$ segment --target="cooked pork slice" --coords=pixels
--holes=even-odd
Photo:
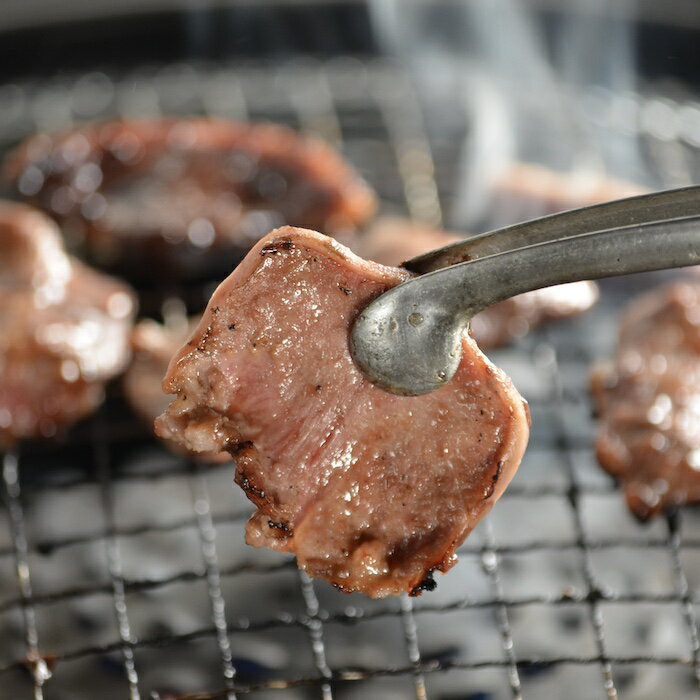
[[[8,157],[4,178],[13,183],[19,195],[40,206],[60,221],[67,236],[73,241],[85,241],[88,251],[99,264],[123,263],[125,274],[152,274],[153,259],[158,259],[160,276],[174,269],[177,273],[222,267],[229,270],[262,235],[275,226],[287,224],[324,228],[334,235],[349,237],[372,213],[376,204],[372,192],[331,147],[317,139],[304,137],[285,127],[200,118],[181,119],[131,120],[82,125],[59,133],[32,137]]]
[[[531,163],[516,163],[503,171],[493,184],[492,197],[488,204],[489,210],[493,215],[496,226],[505,225],[571,209],[643,194],[649,190],[637,184],[594,172],[565,172],[553,170],[543,166]]]
[[[389,266],[400,266],[406,261],[430,251],[462,240],[467,235],[461,235],[402,217],[394,216],[384,216],[376,219],[352,245],[355,252],[362,257]]]
[[[529,434],[527,406],[504,374],[489,362],[466,332],[463,339],[463,359],[454,380],[434,393],[418,397],[399,397],[373,386],[354,364],[348,347],[349,329],[358,312],[372,299],[411,276],[406,271],[364,261],[333,240],[315,232],[286,227],[266,235],[215,292],[191,340],[172,358],[163,389],[178,396],[156,423],[158,434],[195,451],[229,450],[236,457],[236,480],[257,507],[247,526],[247,543],[296,554],[299,566],[313,576],[326,579],[345,592],[358,591],[378,597],[433,588],[432,571],[447,571],[456,561],[455,550],[503,492],[521,460]]]
[[[643,521],[670,507],[700,501],[700,282],[678,282],[657,289],[643,295],[632,302],[622,317],[617,350],[613,361],[597,365],[592,376],[592,392],[601,420],[596,446],[598,459],[603,468],[622,482],[628,506],[634,515]]]
[[[164,325],[150,319],[145,319],[136,324],[131,335],[132,361],[123,378],[123,383],[126,397],[134,411],[146,422],[150,424],[167,408],[172,398],[162,392],[162,381],[171,358],[188,338],[194,326],[185,320],[181,323]]]
[[[134,296],[127,286],[95,271],[65,255],[57,226],[42,214],[22,205],[0,202],[0,381],[0,446],[6,446],[19,439],[53,435],[62,426],[68,425],[92,412],[102,401],[104,383],[123,369],[129,358],[128,337],[135,310]]]
[[[582,281],[552,287],[517,296],[490,307],[474,317],[471,323],[471,333],[482,350],[499,347],[527,334],[531,330],[547,322],[575,316],[589,310],[599,298],[598,287],[594,282]],[[386,217],[377,220],[355,244],[355,248],[361,256],[386,265],[398,265],[413,257],[460,240],[463,236],[401,218]]]
[[[142,320],[135,326],[131,335],[131,342],[133,355],[131,363],[123,379],[124,390],[127,400],[138,416],[151,428],[156,417],[165,411],[174,397],[162,393],[162,382],[172,357],[189,338],[197,324],[197,320],[189,321],[183,318],[178,322],[171,322],[164,325],[150,319]],[[212,454],[198,454],[199,459],[218,462],[231,460],[230,454],[225,451]],[[180,444],[170,441],[166,441],[167,445],[179,452],[184,452]]]
[[[576,316],[590,309],[597,301],[599,297],[598,285],[590,281],[580,281],[567,284],[549,287],[513,297],[488,308],[473,317],[471,324],[471,331],[479,346],[485,349],[500,347],[524,336],[532,330],[546,323]]]

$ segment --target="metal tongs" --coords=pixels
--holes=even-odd
[[[394,287],[370,303],[357,317],[351,335],[351,349],[355,360],[371,381],[393,394],[422,395],[444,386],[455,374],[461,358],[462,334],[473,316],[489,306],[516,295],[557,284],[700,264],[700,185],[644,195],[564,212],[479,235],[408,260],[403,266],[421,276]]]

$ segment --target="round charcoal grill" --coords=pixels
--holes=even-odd
[[[234,484],[232,465],[200,465],[168,453],[129,412],[115,383],[102,410],[57,441],[27,444],[2,457],[0,528],[0,698],[202,700],[217,698],[430,698],[435,700],[522,698],[691,698],[700,692],[697,606],[700,601],[700,513],[692,508],[644,526],[632,520],[615,485],[597,468],[592,449],[594,427],[586,388],[590,363],[613,349],[615,317],[626,298],[662,278],[663,274],[605,283],[602,304],[584,317],[536,332],[512,347],[491,354],[530,402],[534,430],[524,463],[501,501],[459,550],[459,563],[422,597],[373,601],[356,594],[347,596],[298,572],[290,558],[245,546],[242,534],[251,506]],[[450,132],[432,129],[410,76],[401,66],[379,59],[338,58],[271,65],[262,61],[165,64],[124,73],[92,72],[0,85],[0,149],[7,149],[28,133],[116,115],[207,114],[238,119],[269,120],[319,134],[336,145],[377,190],[385,210],[447,225],[458,196],[459,142],[470,124],[461,101],[446,106],[457,126]],[[650,172],[668,186],[699,178],[700,104],[691,97],[666,98],[657,84],[645,93],[617,97],[598,92],[580,95],[582,114],[613,132],[635,133]],[[216,279],[172,289],[150,288],[143,296],[142,313],[157,317],[168,298],[182,298],[193,312],[204,306]]]

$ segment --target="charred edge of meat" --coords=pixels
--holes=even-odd
[[[252,441],[244,441],[237,444],[229,449],[230,454],[234,457],[241,452],[254,446]]]
[[[499,460],[497,464],[496,470],[493,475],[492,480],[485,492],[484,497],[486,499],[490,498],[493,494],[495,490],[495,487],[501,475],[503,466],[503,461]]]
[[[272,519],[268,519],[268,526],[272,529],[279,531],[280,536],[285,537],[289,537],[293,535],[292,531],[288,524],[282,521],[278,522],[273,521]]]
[[[204,352],[206,342],[208,339],[212,331],[212,327],[210,324],[206,329],[197,345],[196,350],[200,352]]]
[[[265,500],[266,495],[264,490],[255,485],[251,479],[243,470],[239,461],[235,477],[235,481],[246,493],[256,505],[261,505]],[[244,457],[243,453],[248,450],[253,448],[253,441],[244,441],[229,449],[229,452],[234,459]]]
[[[432,591],[436,589],[437,583],[433,577],[435,569],[431,568],[426,573],[424,577],[419,584],[418,584],[408,593],[412,597],[420,596],[423,591]]]
[[[238,478],[239,484],[242,489],[247,493],[252,495],[260,499],[265,499],[265,491],[254,486],[246,474],[241,473]]]
[[[260,253],[262,256],[269,255],[273,255],[283,250],[286,251],[293,250],[294,244],[291,240],[287,239],[283,239],[266,245],[261,248]]]

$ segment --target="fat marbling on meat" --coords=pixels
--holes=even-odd
[[[421,397],[399,397],[373,386],[354,364],[348,346],[349,329],[358,312],[372,299],[411,276],[407,271],[364,261],[333,240],[315,232],[286,227],[266,235],[215,292],[194,335],[171,361],[163,391],[178,395],[157,422],[157,433],[194,451],[229,450],[236,458],[236,480],[257,507],[247,526],[247,543],[296,554],[298,565],[312,576],[326,579],[345,592],[361,591],[375,598],[434,587],[431,573],[449,569],[456,561],[455,550],[503,492],[515,472],[526,447],[529,429],[528,408],[507,377],[489,362],[466,332],[463,339],[463,357],[455,379],[438,391]]]
[[[154,259],[158,261],[159,275],[198,273],[228,269],[269,229],[284,224],[321,228],[336,236],[349,237],[375,210],[375,195],[338,153],[320,139],[303,136],[288,128],[271,124],[250,124],[210,118],[118,120],[87,124],[51,134],[40,134],[25,141],[7,159],[3,174],[21,196],[47,211],[60,222],[68,239],[82,244],[91,258],[101,265],[116,266],[126,276],[151,277]]]
[[[671,507],[700,501],[700,282],[690,280],[672,283],[641,295],[628,306],[621,320],[617,350],[612,361],[600,363],[592,373],[592,393],[601,421],[596,444],[598,460],[603,468],[622,482],[627,503],[632,513],[643,521]]]
[[[124,369],[129,357],[128,337],[135,309],[135,297],[126,285],[91,269],[65,254],[57,225],[41,213],[26,206],[6,202],[0,204],[0,446],[6,447],[17,439],[52,436],[60,427],[68,425],[92,412],[102,402],[104,383]]]
[[[575,316],[585,312],[597,302],[599,295],[597,283],[589,281],[580,281],[554,286],[519,295],[494,305],[474,316],[471,322],[471,332],[480,348],[485,349],[500,347],[521,337],[542,324]],[[361,256],[386,265],[399,265],[409,259],[432,250],[461,240],[463,236],[406,219],[390,217],[385,217],[377,220],[353,246]]]

